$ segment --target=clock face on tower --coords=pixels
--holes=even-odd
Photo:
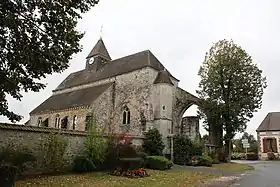
[[[92,64],[94,61],[94,57],[91,57],[89,60],[89,64]]]

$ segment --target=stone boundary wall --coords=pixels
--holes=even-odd
[[[23,148],[27,148],[31,150],[35,156],[39,156],[41,151],[38,151],[42,143],[43,138],[51,133],[58,133],[65,137],[68,143],[65,157],[71,164],[74,157],[81,154],[82,150],[83,150],[84,144],[83,144],[87,134],[88,133],[84,131],[62,130],[63,129],[47,128],[30,126],[11,124],[4,123],[0,123],[0,148],[11,147],[20,150]],[[137,145],[141,145],[143,138],[142,136],[129,136],[133,139],[133,144]]]

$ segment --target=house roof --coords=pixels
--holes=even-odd
[[[109,60],[111,60],[111,58],[108,52],[102,39],[103,38],[100,38],[93,48],[89,54],[86,58],[88,59],[88,58],[96,56],[101,56]]]
[[[161,70],[163,71],[159,71],[157,76],[154,82],[154,84],[162,83],[171,84],[169,85],[174,85],[170,79],[170,75],[169,74],[166,70]]]
[[[157,58],[153,55],[151,51],[147,50],[140,52],[121,58],[107,62],[99,71],[90,71],[86,69],[76,72],[70,74],[55,90],[55,91],[64,89],[76,86],[93,82],[112,77],[126,73],[127,73],[140,69],[147,67],[150,67],[158,71],[161,71],[165,69],[164,67]],[[175,77],[174,77],[167,71],[170,76],[177,80]]]
[[[54,111],[56,110],[60,110],[77,107],[86,106],[90,106],[94,100],[95,100],[113,84],[111,83],[107,83],[109,84],[105,84],[97,86],[87,88],[70,92],[54,95],[51,96],[32,111],[29,113],[32,114]]]
[[[280,112],[271,112],[267,114],[267,115],[259,126],[256,131],[258,132],[259,131],[280,131]]]

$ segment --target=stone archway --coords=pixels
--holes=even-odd
[[[183,115],[184,115],[185,111],[193,105],[195,105],[199,106],[199,101],[201,100],[197,97],[180,88],[176,88],[175,96],[175,100],[173,108],[173,115],[172,123],[173,129],[172,127],[173,133],[171,134],[179,134],[180,132],[180,127]]]

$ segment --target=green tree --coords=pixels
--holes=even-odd
[[[0,2],[0,81],[0,115],[6,116],[10,121],[19,121],[22,117],[8,109],[7,94],[19,101],[22,97],[21,92],[33,91],[37,92],[46,86],[40,82],[40,79],[45,78],[47,74],[59,73],[69,67],[69,61],[73,55],[81,50],[79,43],[84,34],[76,30],[77,21],[81,18],[81,14],[89,11],[91,7],[98,3],[98,0],[46,0],[48,1],[39,0],[35,1],[31,0],[5,0]]]
[[[143,142],[143,148],[145,152],[149,155],[154,156],[162,155],[163,150],[165,146],[163,140],[162,141],[162,136],[159,131],[158,129],[154,128],[152,129],[151,129],[146,133],[145,134],[145,138]]]
[[[244,132],[244,133],[240,139],[241,142],[243,138],[244,139],[248,139],[248,143],[250,144],[250,148],[248,148],[248,152],[252,152],[257,153],[258,151],[258,143],[254,136],[253,135],[246,132]]]
[[[253,113],[262,106],[262,100],[263,92],[267,85],[266,82],[266,78],[262,76],[262,72],[257,65],[253,63],[250,55],[243,49],[232,41],[222,40],[216,43],[210,48],[209,53],[206,53],[205,59],[200,69],[198,74],[201,78],[198,93],[202,99],[217,103],[221,116],[221,123],[225,132],[224,141],[225,139],[225,145],[226,155],[229,161],[230,160],[231,150],[231,141],[237,132],[243,132],[246,128],[246,123],[253,117]]]
[[[174,149],[173,147],[174,155],[174,163],[181,165],[185,165],[189,163],[192,155],[193,147],[193,143],[189,138],[188,136],[184,135],[176,135],[174,138]]]

